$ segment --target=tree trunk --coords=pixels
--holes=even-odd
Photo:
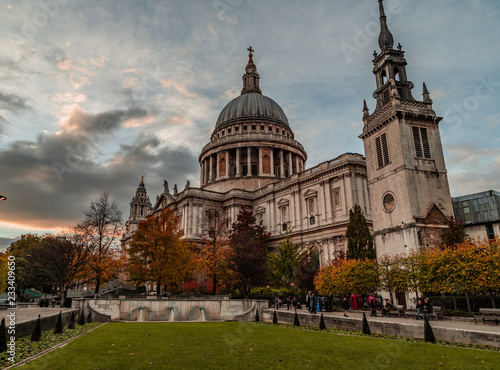
[[[158,279],[157,283],[157,287],[156,290],[157,296],[160,296],[161,292],[161,283],[159,279]]]
[[[98,294],[99,293],[100,283],[100,277],[99,275],[96,279],[96,283],[95,294]]]
[[[467,292],[465,292],[465,294],[467,305],[468,311],[469,313],[472,312],[470,302],[469,296]]]
[[[66,290],[62,289],[61,290],[61,295],[60,308],[64,308],[64,306],[65,298],[67,294]]]
[[[217,279],[215,275],[214,275],[212,283],[213,285],[212,290],[212,294],[215,295],[216,295],[217,287]]]
[[[495,298],[493,293],[494,292],[490,291],[490,295],[493,309],[494,308],[496,308]]]
[[[453,299],[454,309],[455,311],[458,310],[457,306],[457,302],[456,297],[457,296],[453,295]]]

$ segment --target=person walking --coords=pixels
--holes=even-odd
[[[295,312],[297,309],[297,302],[298,304],[297,299],[298,298],[294,297],[293,296],[292,305],[294,309]]]
[[[376,317],[377,315],[377,306],[375,297],[373,297],[370,302],[371,313],[370,316],[372,317]]]
[[[316,314],[316,313],[317,307],[316,309],[317,303],[317,298],[315,294],[316,293],[312,293],[311,302],[311,312],[312,314]]]
[[[428,316],[429,315],[433,313],[433,306],[429,299],[430,298],[425,298],[424,303],[424,315]]]
[[[344,310],[344,316],[347,317],[348,317],[347,313],[350,308],[350,306],[349,302],[345,296],[342,303],[342,307]]]
[[[287,299],[286,303],[287,305],[287,310],[290,310],[290,305],[291,307],[292,300],[291,296],[288,296]]]
[[[424,305],[421,299],[419,299],[416,306],[417,311],[416,314],[416,320],[424,319],[423,318],[423,314],[422,316],[424,309]]]
[[[310,290],[306,296],[306,307],[309,312],[311,312],[311,299],[312,297],[311,292]]]

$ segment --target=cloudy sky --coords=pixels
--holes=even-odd
[[[376,104],[372,96],[375,86],[371,63],[373,50],[378,49],[378,6],[376,0],[341,1],[246,0],[80,1],[74,0],[0,1],[0,160],[0,193],[9,199],[0,203],[0,247],[5,247],[22,233],[55,233],[80,221],[91,200],[108,190],[128,217],[128,205],[143,174],[151,201],[160,193],[164,178],[183,189],[187,179],[193,187],[199,184],[198,153],[207,142],[220,110],[239,93],[250,44],[255,49],[254,59],[260,73],[262,92],[282,105],[297,138],[309,153],[308,168],[346,152],[363,153],[362,141],[357,137],[362,131],[362,103],[365,98],[372,112]],[[416,85],[412,95],[421,100],[422,82],[427,83],[437,114],[444,117],[440,127],[453,197],[491,189],[500,190],[500,3],[496,0],[385,0],[390,30],[406,52],[408,78]]]

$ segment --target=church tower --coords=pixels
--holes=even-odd
[[[126,234],[133,234],[137,229],[139,222],[145,219],[149,212],[152,206],[148,197],[144,182],[143,177],[141,177],[141,181],[135,195],[132,199],[130,203],[130,214],[125,226],[126,226]]]
[[[388,27],[383,5],[383,0],[379,0],[381,32],[378,41],[381,53],[375,52],[373,62],[376,81],[376,89],[373,95],[377,102],[375,111],[370,114],[365,100],[363,110],[363,132],[359,137],[363,140],[367,164],[368,186],[373,219],[374,238],[378,256],[404,253],[424,247],[431,247],[440,242],[442,232],[447,229],[447,223],[453,212],[445,164],[438,125],[442,118],[437,116],[432,107],[432,101],[424,82],[422,100],[416,100],[412,95],[413,83],[408,80],[406,69],[407,63],[400,44],[394,49],[394,39]]]

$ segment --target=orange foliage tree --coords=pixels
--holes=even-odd
[[[95,294],[99,293],[99,289],[101,284],[113,278],[118,274],[121,264],[118,241],[122,234],[121,217],[121,213],[116,202],[109,201],[109,194],[105,192],[100,195],[99,199],[91,201],[89,209],[84,212],[85,218],[74,228],[75,240],[78,244],[85,245],[89,253],[88,272],[88,278],[95,281]]]
[[[228,240],[228,224],[229,220],[225,210],[221,207],[213,206],[206,211],[204,216],[200,221],[202,230],[205,235],[200,247],[200,252],[198,256],[198,265],[199,271],[210,283],[212,290],[212,294],[216,294],[221,287],[231,282],[233,274],[231,267],[231,252]]]
[[[192,278],[192,273],[196,265],[196,258],[192,245],[183,238],[184,232],[179,227],[180,220],[171,209],[166,208],[156,215],[151,216],[139,223],[138,228],[131,241],[128,254],[127,270],[130,280],[140,284],[151,281],[156,283],[157,294],[161,294],[161,287],[166,286],[167,290],[176,293],[180,292],[185,281]]]
[[[319,271],[315,278],[315,286],[320,295],[334,295],[341,296],[353,293],[368,294],[377,290],[380,285],[377,262],[373,260],[361,259],[335,259],[332,263],[321,269]]]

